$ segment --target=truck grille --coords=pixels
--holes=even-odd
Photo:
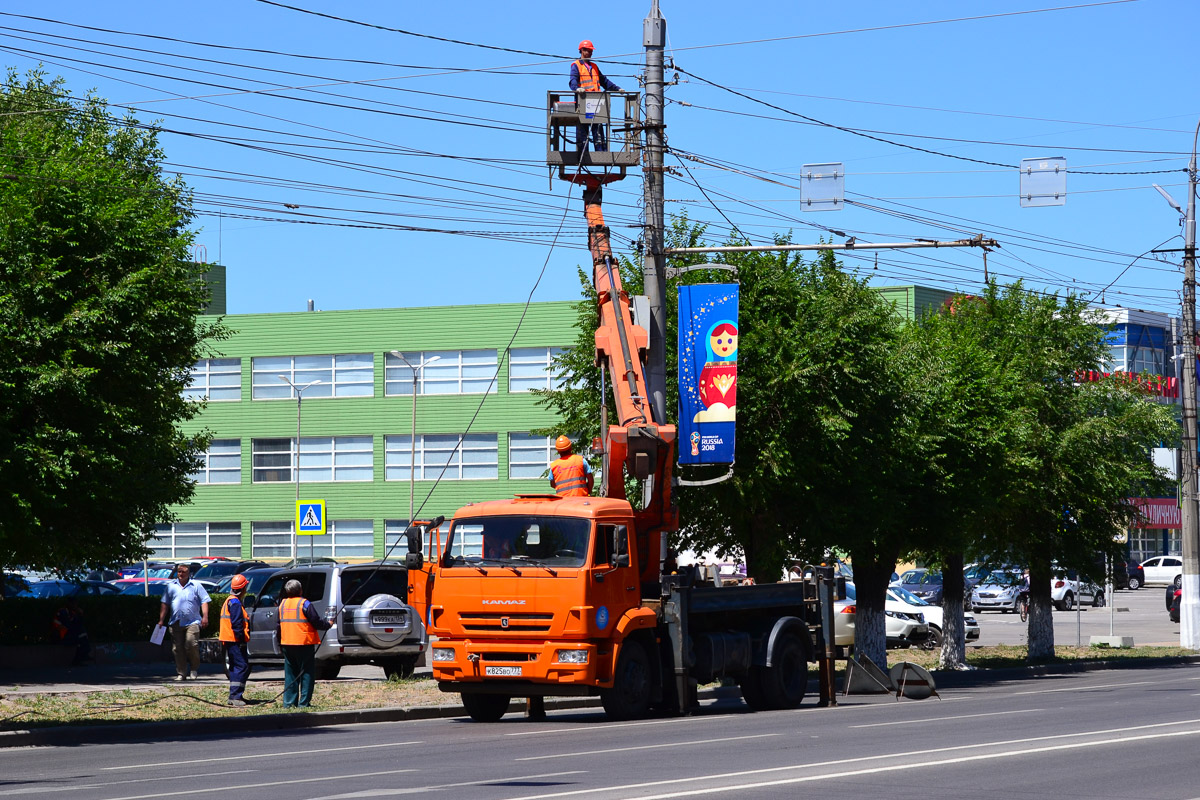
[[[553,617],[553,613],[522,613],[460,612],[459,621],[464,631],[495,633],[548,633]]]
[[[522,663],[536,661],[537,657],[537,653],[497,652],[481,652],[480,655],[483,661],[494,662],[518,662]]]

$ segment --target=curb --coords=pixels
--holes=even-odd
[[[293,712],[259,716],[119,724],[75,725],[0,732],[0,748],[79,745],[115,742],[160,742],[169,738],[228,734],[235,725],[238,734],[310,729],[329,726],[463,717],[466,713],[459,703],[431,706],[400,707],[328,712]],[[933,671],[935,682],[941,688],[962,688],[1049,675],[1111,670],[1125,670],[1200,664],[1200,655],[1092,662],[964,671]],[[548,698],[544,700],[547,711],[596,708],[601,705],[598,697]],[[716,688],[698,692],[702,699],[724,699],[741,696],[736,688]],[[509,712],[524,710],[520,700],[510,703]],[[810,681],[809,694],[814,695],[815,684]]]

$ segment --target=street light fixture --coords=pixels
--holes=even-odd
[[[433,356],[420,362],[416,367],[401,353],[397,350],[391,350],[390,354],[402,361],[408,366],[412,373],[412,418],[410,444],[410,491],[409,526],[411,527],[414,521],[415,505],[415,447],[416,425],[416,399],[419,373],[428,365],[440,360],[440,356]]]
[[[295,479],[295,501],[297,510],[300,497],[300,472],[299,468],[300,456],[301,421],[301,408],[303,392],[312,386],[323,383],[321,379],[317,379],[299,387],[285,375],[280,374],[276,377],[288,384],[296,395],[297,399],[297,429],[295,449],[295,463],[293,468]],[[294,564],[298,558],[298,523],[295,519],[295,510],[293,513],[292,559]],[[313,544],[310,537],[310,558],[313,557]]]

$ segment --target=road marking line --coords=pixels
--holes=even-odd
[[[617,786],[611,786],[513,798],[508,800],[545,800],[549,798],[573,796],[603,792],[626,792],[649,787],[761,775],[766,773],[854,764],[891,759],[903,759],[904,764],[866,769],[877,771],[884,771],[901,767],[905,769],[920,768],[938,763],[921,759],[926,756],[987,747],[1004,747],[1010,745],[1026,745],[1034,742],[1122,733],[1188,724],[1200,724],[1200,718],[1180,721],[1085,732],[1052,735],[893,753],[777,767],[768,767],[749,770]],[[1074,743],[1029,749],[1024,751],[1004,750],[997,754],[985,754],[977,756],[963,756],[964,760],[986,758],[992,755],[1009,755],[1021,752],[1035,753],[1077,745],[1108,744],[1177,735],[1200,735],[1200,728],[1188,731],[1155,733],[1121,739],[1102,739],[1094,742]],[[752,786],[745,784],[737,786],[725,785],[715,791],[723,792],[741,791]],[[849,772],[823,776],[809,776],[795,781],[867,773],[862,773]]]
[[[135,783],[140,783],[165,780],[162,775],[155,777],[98,783],[83,784],[55,787],[27,787],[5,790],[0,790],[0,796],[69,791],[74,791],[82,789],[100,788]],[[258,771],[251,769],[220,772],[206,773],[205,778],[220,775],[240,774]]]
[[[416,772],[416,769],[398,769],[385,771],[323,776],[288,780],[277,780],[255,784],[242,784],[230,787],[210,787],[188,790],[175,790],[158,793],[115,798],[110,800],[147,800],[153,798],[212,793],[217,792],[234,792],[243,793],[249,789],[339,780],[350,780],[387,775]],[[162,766],[167,766],[166,761]]]
[[[741,784],[716,788],[701,788],[665,794],[642,796],[642,800],[667,800],[674,798],[729,792],[733,790],[742,793],[749,790],[821,780],[839,779],[886,772],[899,769],[907,770],[988,760],[1010,758],[1027,755],[1040,755],[1048,752],[1126,744],[1139,741],[1200,734],[1199,730],[1167,732],[1091,742],[1076,742],[1039,748],[974,755],[915,764],[901,764],[824,774],[820,775]]]
[[[997,712],[993,712],[953,716],[902,720],[849,726],[851,728],[865,728],[922,723],[983,717],[1044,711],[1046,709],[1025,709]]]
[[[783,734],[771,733],[702,740],[693,740],[678,742],[608,749],[517,758],[515,761],[528,761],[570,757],[584,757],[593,755],[677,747],[763,738],[778,736]]]
[[[282,756],[295,756],[306,757],[315,753],[336,752],[397,746],[401,745],[424,744],[419,741],[405,741],[385,744],[376,744],[333,748],[311,749],[299,751],[220,757],[179,761],[170,761],[174,765],[182,765],[189,764],[277,757]],[[151,767],[161,769],[163,762],[156,763],[116,766],[102,768],[107,771],[146,768]]]
[[[1088,685],[1039,690],[1032,690],[1012,693],[1012,696],[1073,691],[1083,691],[1095,689],[1116,688],[1122,688],[1130,686],[1160,684],[1167,681],[1142,681],[1138,682],[1130,682],[1095,685]]]
[[[349,800],[356,798],[391,796],[452,788],[457,788],[482,785],[493,786],[512,781],[524,781],[581,774],[586,774],[585,770],[567,771],[532,775],[514,776],[503,778],[490,778],[471,781],[414,787],[407,787],[383,789],[373,789],[356,792],[314,798],[311,800]]]

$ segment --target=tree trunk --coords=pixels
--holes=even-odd
[[[856,593],[855,645],[856,655],[865,655],[874,663],[882,669],[886,668],[886,621],[884,615],[887,585],[895,566],[895,555],[889,559],[869,550],[853,550],[851,554],[854,573]]]
[[[1055,656],[1051,598],[1051,568],[1048,559],[1040,559],[1030,564],[1029,582],[1028,657],[1029,662],[1047,661]]]
[[[965,581],[963,574],[964,557],[960,552],[946,556],[943,572],[943,619],[942,644],[937,669],[965,669],[965,629],[963,617],[964,613]]]

